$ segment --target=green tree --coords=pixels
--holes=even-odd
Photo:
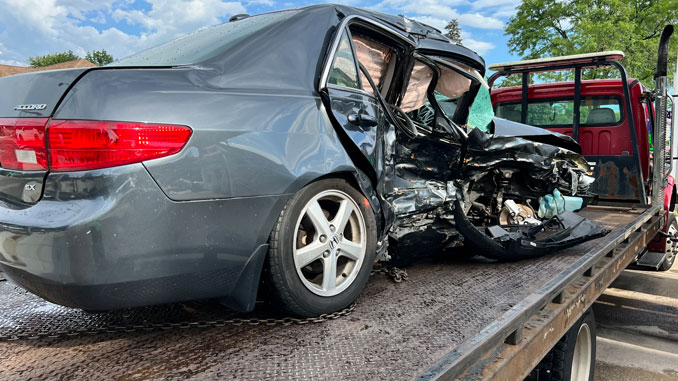
[[[41,56],[31,57],[29,59],[30,66],[34,68],[42,67],[70,61],[79,59],[79,57],[70,50],[66,52],[59,53],[49,54]]]
[[[509,19],[505,32],[509,39],[509,51],[529,59],[611,50],[623,50],[627,56],[622,62],[631,76],[639,79],[647,84],[651,81],[656,68],[657,46],[660,33],[665,25],[678,22],[678,0],[524,0],[515,15]],[[586,70],[583,74],[583,78],[618,77],[617,70]],[[674,40],[671,45],[669,59],[671,70],[675,71],[676,54],[678,50],[678,44]]]
[[[462,44],[461,29],[457,19],[451,19],[445,28],[446,31],[445,36],[449,38],[453,43]]]
[[[85,59],[94,64],[98,66],[104,66],[113,62],[114,58],[108,53],[103,49],[99,51],[93,51],[86,54]]]

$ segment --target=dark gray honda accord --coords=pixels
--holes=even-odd
[[[471,50],[449,42],[438,30],[409,19],[338,5],[320,5],[253,16],[238,15],[229,22],[205,29],[101,68],[37,72],[0,78],[0,267],[13,282],[54,303],[90,310],[104,310],[216,297],[237,310],[253,310],[258,291],[287,312],[304,317],[343,309],[358,297],[376,261],[403,261],[424,251],[440,250],[466,242],[481,254],[499,260],[515,260],[546,254],[604,234],[600,227],[549,202],[564,196],[579,207],[590,200],[588,167],[576,143],[569,137],[491,117],[476,118],[479,94],[486,94],[484,60]],[[555,236],[542,238],[557,225]]]

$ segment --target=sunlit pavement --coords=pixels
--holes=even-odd
[[[678,380],[678,263],[668,272],[657,272],[626,270],[600,298],[593,306],[598,326],[596,380]]]

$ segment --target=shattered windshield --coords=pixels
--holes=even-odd
[[[463,97],[468,95],[474,81],[471,77],[481,77],[476,70],[457,63],[450,63],[453,67],[441,64],[437,64],[439,76],[433,95],[441,110],[449,120],[453,120],[458,104]],[[401,107],[413,121],[422,126],[434,128],[435,112],[427,93],[428,88],[433,77],[433,69],[417,59],[415,63],[402,103]],[[481,90],[476,97],[472,107],[468,122],[470,126],[476,127],[485,132],[489,132],[489,126],[493,116],[493,110],[489,96],[489,91],[481,86]]]
[[[494,112],[490,96],[490,92],[488,88],[481,86],[470,109],[468,120],[468,125],[472,127],[477,128],[482,131],[488,133],[490,132],[490,127],[494,116]]]
[[[251,36],[262,29],[270,27],[274,24],[286,20],[294,15],[299,11],[279,11],[255,16],[206,28],[179,38],[112,63],[107,66],[168,66],[187,65],[202,62],[215,57],[223,53],[239,42]]]

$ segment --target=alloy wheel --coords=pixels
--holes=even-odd
[[[294,236],[293,250],[294,262],[297,273],[305,287],[312,292],[321,296],[331,296],[338,295],[349,287],[355,280],[363,264],[366,251],[366,226],[364,218],[356,202],[346,193],[336,190],[328,190],[320,193],[311,199],[304,207],[297,221]]]

